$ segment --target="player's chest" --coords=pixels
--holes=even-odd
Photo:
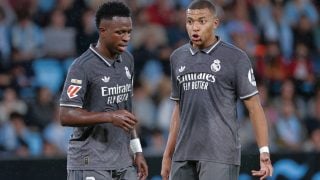
[[[104,67],[106,66],[97,67],[91,71],[90,75],[88,79],[89,83],[95,85],[108,85],[131,82],[131,81],[133,77],[133,72],[131,72],[130,67],[127,65],[120,65],[116,67]]]
[[[211,82],[213,83],[221,80],[225,81],[233,77],[234,71],[234,65],[229,61],[226,59],[218,57],[213,56],[209,56],[204,54],[204,55],[195,56],[191,58],[190,57],[186,59],[180,59],[173,67],[174,72],[178,81],[194,81],[198,80]]]

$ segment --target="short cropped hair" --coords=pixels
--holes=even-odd
[[[196,0],[192,1],[189,5],[187,9],[192,9],[190,10],[199,9],[203,9],[208,8],[211,13],[215,16],[217,16],[217,11],[216,7],[211,1],[207,0]]]
[[[100,23],[102,19],[106,19],[110,20],[114,17],[116,16],[121,17],[130,17],[131,15],[130,9],[122,2],[116,1],[112,1],[104,3],[100,6],[96,13],[96,20],[95,18],[96,23],[96,27],[99,28]]]

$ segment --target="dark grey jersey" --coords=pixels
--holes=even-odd
[[[96,52],[91,45],[87,51],[74,61],[69,70],[61,97],[60,102],[60,106],[79,108],[83,108],[91,112],[97,112],[112,111],[121,109],[125,109],[131,112],[132,94],[133,59],[132,55],[127,52],[122,53],[117,60],[109,60],[104,58]],[[105,123],[84,127],[75,127],[69,143],[67,168],[71,170],[109,170],[123,168],[132,165],[132,154],[129,147],[130,135],[122,129],[109,123]]]
[[[173,161],[196,160],[200,160],[240,165],[240,145],[238,132],[239,126],[237,122],[236,104],[237,98],[245,99],[258,93],[250,61],[246,54],[237,48],[220,40],[216,44],[206,49],[201,50],[193,49],[191,45],[187,44],[175,50],[171,56],[172,86],[172,90],[171,99],[179,101],[180,107],[180,127],[174,155]]]

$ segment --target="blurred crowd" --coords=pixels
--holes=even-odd
[[[94,19],[96,9],[103,0],[0,0],[0,157],[15,156],[27,157],[32,156],[64,156],[67,151],[67,143],[73,128],[60,126],[58,118],[60,95],[66,73],[73,60],[87,49],[90,43],[96,42],[98,36]],[[252,61],[262,104],[269,123],[271,151],[276,153],[301,152],[320,152],[320,23],[319,19],[320,1],[312,0],[211,0],[217,5],[220,25],[216,33],[222,40],[231,43],[245,51]],[[191,0],[124,0],[132,10],[133,26],[132,39],[128,50],[135,56],[134,113],[139,120],[139,131],[145,155],[161,155],[166,144],[173,104],[169,97],[171,92],[169,59],[172,51],[189,40],[185,28],[185,9]],[[257,153],[257,148],[248,114],[241,102],[238,102],[238,116],[242,149],[246,153]]]

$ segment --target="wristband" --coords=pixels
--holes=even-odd
[[[133,153],[142,152],[142,149],[139,138],[135,138],[135,139],[130,140],[130,147],[133,152]]]
[[[269,149],[268,146],[264,146],[259,149],[260,154],[265,153],[269,153]]]

